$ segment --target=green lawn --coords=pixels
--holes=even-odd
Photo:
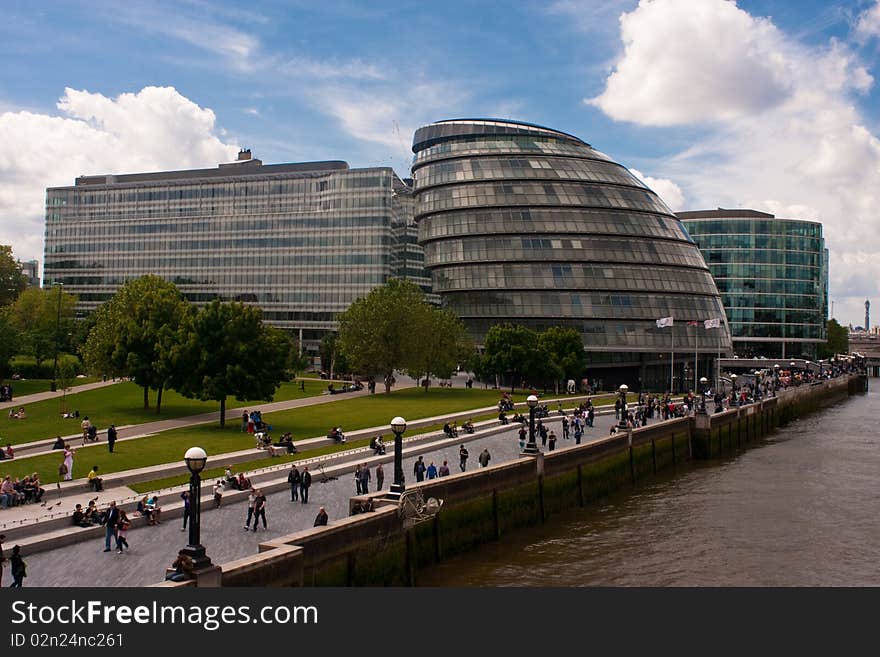
[[[79,410],[81,416],[87,416],[102,431],[111,423],[120,426],[188,416],[208,412],[217,412],[219,418],[219,403],[211,401],[206,402],[188,399],[173,391],[164,391],[161,416],[155,414],[155,392],[150,393],[151,409],[143,409],[143,394],[141,388],[130,382],[123,382],[110,386],[25,405],[26,420],[10,420],[7,415],[0,415],[0,445],[10,443],[14,445],[43,439],[74,434],[80,431],[81,419],[64,419],[61,414],[63,410]],[[327,381],[305,380],[305,393],[300,388],[300,381],[283,383],[276,393],[273,401],[279,401],[317,396],[326,390]],[[258,406],[266,402],[254,401],[239,402],[231,397],[227,402],[228,408],[244,405]],[[227,420],[237,427],[240,426],[240,418],[227,414]],[[14,387],[14,395],[18,396],[18,390]]]
[[[13,385],[13,401],[23,396],[37,393],[48,392],[51,390],[51,379],[37,379],[15,380],[6,379],[1,383]],[[88,377],[81,379],[75,379],[71,382],[71,386],[77,386],[95,382],[101,380],[95,377]]]
[[[376,426],[387,426],[391,418],[398,414],[411,420],[496,405],[499,395],[498,390],[478,390],[433,388],[427,393],[418,388],[407,388],[387,395],[381,394],[333,401],[321,405],[265,414],[263,419],[273,427],[274,437],[291,430],[295,441],[325,435],[331,426],[342,426],[345,432]],[[93,464],[104,474],[153,465],[178,461],[190,446],[199,445],[205,449],[209,457],[253,447],[254,437],[240,431],[240,423],[237,418],[231,418],[224,430],[214,423],[167,431],[148,438],[117,442],[114,453],[110,455],[104,439],[98,444],[77,448],[73,473],[75,478],[84,477]],[[58,481],[57,467],[63,457],[57,452],[20,461],[0,461],[0,473],[20,477],[35,471],[40,473],[43,484]],[[369,443],[369,438],[358,441],[348,441],[345,446],[330,446],[327,451]],[[254,449],[255,462],[249,463],[248,468],[258,467],[263,453]],[[267,462],[280,463],[293,457],[270,457]],[[225,463],[217,464],[209,461],[209,474],[218,466],[221,473]],[[393,437],[389,429],[382,432],[387,443],[392,441]],[[474,415],[473,420],[496,416],[494,412],[484,415]],[[312,456],[323,452],[310,451],[297,456]],[[172,481],[182,483],[187,477],[173,477]],[[515,394],[514,401],[523,401],[523,394]],[[152,482],[148,489],[163,487]],[[600,403],[599,395],[593,398]]]

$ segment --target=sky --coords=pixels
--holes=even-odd
[[[863,325],[865,298],[877,305],[880,268],[880,0],[548,0],[423,2],[256,0],[247,3],[212,0],[156,0],[150,3],[95,0],[4,0],[0,32],[0,244],[11,244],[16,258],[43,260],[45,187],[72,185],[78,175],[211,167],[234,158],[242,146],[266,163],[343,159],[353,167],[392,166],[402,178],[410,175],[412,132],[421,125],[448,118],[493,117],[523,120],[574,134],[635,172],[675,210],[750,208],[789,218],[822,221],[830,254],[830,301],[841,324]]]

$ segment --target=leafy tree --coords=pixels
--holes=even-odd
[[[406,372],[415,379],[428,381],[432,375],[442,378],[449,378],[459,364],[466,361],[474,350],[472,341],[462,321],[451,311],[436,308],[424,302],[419,307],[414,308],[410,320],[411,330],[414,335],[423,337],[415,348],[411,349],[407,358]],[[429,386],[425,385],[426,393]],[[429,339],[423,338],[430,335]]]
[[[322,370],[327,371],[330,379],[334,379],[335,373],[340,373],[344,374],[349,372],[349,367],[344,355],[340,352],[338,340],[338,333],[332,332],[327,334],[322,338],[319,349]]]
[[[537,334],[525,326],[509,324],[493,325],[488,332],[484,342],[484,349],[481,365],[482,372],[496,376],[496,381],[506,374],[510,375],[511,391],[513,391],[517,379],[523,376],[533,376],[542,372],[546,361],[539,348]]]
[[[173,387],[187,397],[205,400],[217,400],[220,404],[220,426],[225,426],[226,398],[231,395],[240,401],[251,399],[272,400],[275,391],[283,380],[291,346],[290,340],[284,332],[261,322],[261,309],[238,302],[226,303],[215,300],[204,307],[193,317],[186,332],[187,341],[173,352],[174,373],[171,379]]]
[[[193,310],[175,285],[156,276],[148,275],[128,282],[107,302],[96,310],[95,324],[82,349],[86,366],[95,373],[129,377],[143,389],[144,409],[149,408],[149,388],[157,391],[156,413],[160,413],[162,392],[174,372],[174,351],[185,336],[180,332]]]
[[[569,328],[552,327],[539,334],[538,346],[547,355],[547,372],[552,375],[555,386],[555,392],[559,394],[559,379],[579,379],[586,366],[587,357],[580,334],[576,330]]]
[[[417,335],[413,329],[412,320],[425,303],[423,290],[410,281],[393,279],[383,286],[372,290],[366,297],[357,300],[339,316],[338,348],[354,371],[371,374],[376,373],[383,375],[386,394],[390,393],[392,376],[395,370],[403,368],[412,360],[412,354],[419,340],[426,341],[427,336]]]
[[[45,360],[51,358],[56,349],[62,352],[70,348],[68,337],[74,330],[74,315],[77,299],[75,295],[64,293],[60,287],[43,289],[31,287],[23,291],[10,307],[10,318],[14,323],[20,335],[20,348],[25,354],[33,357],[38,368]]]
[[[12,247],[8,245],[0,245],[0,307],[6,306],[12,303],[27,286],[28,280],[26,276],[22,273],[21,268],[16,260],[12,257]]]
[[[839,324],[836,319],[831,318],[827,323],[827,342],[819,345],[818,355],[820,359],[824,359],[832,357],[837,354],[844,354],[849,353],[849,338],[847,329]]]
[[[13,322],[10,321],[8,308],[4,308],[0,310],[0,379],[7,377],[10,373],[9,363],[11,358],[18,353],[18,332]]]

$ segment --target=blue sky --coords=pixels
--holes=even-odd
[[[0,32],[0,134],[6,152],[0,158],[0,242],[12,244],[17,257],[42,259],[42,208],[45,186],[72,184],[75,175],[217,165],[245,146],[266,163],[344,158],[353,166],[392,166],[406,176],[413,130],[424,123],[452,117],[489,116],[521,119],[573,133],[640,174],[675,209],[751,207],[790,217],[823,221],[831,254],[831,294],[839,321],[861,325],[863,299],[876,295],[880,271],[880,225],[875,218],[880,196],[880,105],[876,80],[880,58],[880,7],[876,0],[838,2],[763,0],[637,0],[525,2],[303,2],[282,0],[245,3],[190,0],[144,3],[5,0]]]

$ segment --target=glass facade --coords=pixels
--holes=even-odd
[[[187,298],[199,305],[216,298],[260,305],[265,321],[286,329],[301,330],[305,345],[314,349],[325,332],[336,328],[335,317],[352,302],[393,277],[407,278],[427,289],[430,280],[423,267],[424,254],[416,239],[412,189],[389,168],[350,169],[344,161],[267,165],[247,157],[241,161],[205,170],[81,177],[72,186],[47,189],[44,279],[47,286],[60,281],[68,292],[79,295],[79,314],[85,315],[110,298],[126,280],[153,273],[175,283]]]
[[[431,272],[435,294],[465,321],[479,345],[492,325],[511,321],[540,331],[553,326],[573,327],[581,333],[593,366],[640,367],[638,377],[644,385],[670,379],[669,355],[674,347],[678,363],[684,353],[717,355],[731,349],[722,302],[705,261],[679,220],[659,198],[624,167],[572,135],[532,124],[486,119],[463,119],[437,122],[415,131],[413,172],[419,240],[424,246],[426,268]],[[721,329],[704,330],[702,321],[713,318],[723,319]],[[656,319],[673,316],[675,328],[657,328]],[[700,322],[699,330],[687,328],[687,321]],[[666,371],[653,377],[650,368]]]
[[[826,341],[828,264],[821,223],[782,219],[770,214],[749,210],[719,210],[683,212],[678,215],[700,249],[713,275],[726,309],[735,352],[740,356],[797,357],[815,358],[817,344]]]

